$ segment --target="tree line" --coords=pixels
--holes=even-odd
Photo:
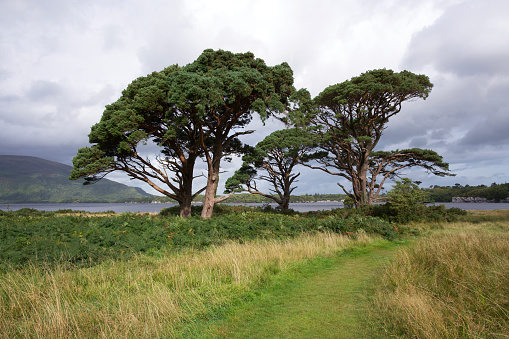
[[[344,201],[347,196],[344,194],[316,194],[291,195],[290,200],[291,203],[321,202],[339,202]],[[274,201],[272,198],[268,198],[260,195],[247,193],[239,193],[230,196],[226,201],[229,203],[273,203]],[[154,203],[152,202],[163,203],[175,203],[176,201],[166,196],[158,196],[156,197],[153,196],[134,199],[130,200],[135,202]],[[197,195],[193,201],[203,203],[205,199],[205,195]]]
[[[468,185],[464,186],[458,183],[453,186],[439,186],[435,185],[431,187],[423,189],[426,194],[427,199],[433,202],[451,202],[453,197],[478,197],[485,198],[490,201],[498,202],[509,197],[509,183],[499,184],[493,183],[489,186],[483,185],[472,186]]]
[[[297,166],[306,166],[348,180],[348,186],[337,183],[357,207],[372,204],[379,195],[385,182],[396,177],[403,168],[420,167],[438,176],[450,175],[447,163],[435,151],[415,148],[399,150],[374,151],[390,118],[399,113],[405,101],[427,98],[433,86],[428,77],[407,71],[397,72],[385,69],[371,70],[349,80],[327,87],[314,99],[306,89],[295,89],[293,82],[293,71],[286,62],[271,67],[251,53],[233,53],[228,51],[207,49],[193,62],[184,66],[172,65],[162,70],[134,80],[123,92],[119,99],[105,108],[101,120],[90,129],[89,140],[91,146],[79,149],[74,161],[70,179],[85,178],[86,183],[94,183],[113,171],[123,171],[131,178],[144,181],[156,190],[178,202],[182,218],[190,216],[192,200],[204,192],[202,218],[212,217],[214,204],[227,199],[236,192],[249,192],[277,202],[281,209],[287,209],[298,178]],[[243,144],[238,137],[255,132],[245,128],[256,117],[265,121],[270,116],[285,123],[285,128],[274,132],[254,146]],[[243,164],[226,183],[226,196],[217,196],[221,161],[230,161],[233,155],[242,156]],[[193,190],[194,168],[197,159],[202,159],[207,163],[206,185]],[[158,153],[151,157],[141,155],[140,148],[149,143],[158,149]],[[268,182],[270,188],[265,193],[259,189],[259,181]]]

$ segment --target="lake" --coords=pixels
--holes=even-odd
[[[55,211],[62,209],[80,210],[90,212],[98,212],[113,211],[117,213],[129,212],[156,213],[165,208],[178,205],[173,203],[81,203],[65,203],[61,204],[39,203],[27,203],[25,204],[0,204],[0,210],[6,211],[9,210],[18,210],[22,208],[30,208],[47,211]],[[435,205],[444,205],[448,208],[460,208],[466,210],[509,210],[509,203],[435,203]],[[329,210],[337,208],[342,208],[344,204],[337,202],[319,202],[315,203],[291,203],[289,207],[299,212],[304,212],[325,210]],[[226,204],[229,205],[262,206],[265,204],[257,203],[248,203],[244,204]],[[272,207],[276,207],[276,204],[270,204]]]

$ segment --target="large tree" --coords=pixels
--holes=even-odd
[[[272,133],[254,147],[248,154],[243,157],[244,162],[241,168],[235,172],[235,174],[227,180],[225,187],[226,189],[225,193],[238,192],[243,191],[263,196],[271,199],[276,202],[281,210],[288,210],[291,193],[298,187],[293,185],[301,174],[294,172],[294,168],[299,164],[300,159],[304,156],[308,156],[308,153],[317,146],[317,140],[316,136],[297,128],[290,128],[276,131]],[[270,184],[269,193],[265,193],[259,190],[257,184],[257,180],[265,181]],[[261,170],[262,174],[257,173]]]
[[[115,171],[125,172],[129,177],[146,182],[157,191],[179,202],[181,217],[188,217],[191,213],[191,203],[195,196],[205,189],[204,187],[194,193],[192,192],[193,172],[196,161],[203,153],[199,136],[199,127],[188,116],[190,112],[182,109],[169,99],[172,94],[172,78],[182,70],[176,65],[135,80],[122,92],[122,96],[115,102],[107,106],[100,121],[91,128],[88,140],[94,145],[79,149],[77,155],[73,160],[73,168],[70,179],[85,178],[87,183],[92,183]],[[139,149],[146,145],[150,151],[157,150],[154,156],[143,155]]]
[[[173,83],[176,89],[172,101],[177,103],[184,109],[193,113],[188,117],[198,128],[199,138],[208,167],[207,182],[202,217],[207,219],[212,216],[214,204],[226,198],[215,196],[218,184],[221,160],[225,155],[241,151],[238,137],[242,135],[252,133],[244,128],[252,119],[256,111],[263,120],[272,114],[284,112],[290,95],[294,92],[293,81],[293,72],[286,62],[269,68],[263,60],[254,57],[252,53],[240,53],[236,54],[226,51],[205,50],[196,61],[186,66],[180,74],[178,80]]]
[[[284,111],[288,98],[293,92],[293,72],[286,62],[271,68],[251,53],[236,54],[225,51],[205,50],[196,61],[183,67],[174,66],[135,81],[125,90],[119,100],[106,108],[100,123],[94,126],[89,137],[93,146],[80,150],[74,160],[74,169],[71,175],[73,179],[83,177],[97,181],[97,175],[119,170],[123,171],[133,178],[143,180],[160,192],[178,201],[181,206],[181,215],[188,216],[192,198],[201,191],[191,194],[194,164],[197,158],[204,157],[208,167],[206,190],[202,217],[211,218],[214,204],[225,197],[215,198],[218,182],[221,158],[243,150],[238,136],[254,132],[241,129],[251,121],[254,112],[258,112],[263,120],[272,113]],[[140,154],[138,146],[150,140],[162,149],[154,162]],[[157,184],[155,180],[165,184],[170,191]],[[175,176],[170,179],[168,172]]]
[[[315,109],[306,110],[308,120],[315,128],[314,132],[321,137],[321,148],[329,154],[316,160],[318,164],[311,162],[308,166],[345,178],[352,184],[350,189],[339,183],[342,188],[354,201],[357,207],[373,203],[379,193],[386,179],[395,176],[401,169],[409,167],[423,167],[436,175],[448,175],[448,164],[443,162],[441,157],[433,151],[416,149],[399,151],[379,152],[374,151],[390,118],[400,112],[403,102],[418,98],[426,99],[433,86],[427,76],[414,74],[408,71],[396,72],[385,69],[379,69],[366,72],[350,80],[328,87],[313,100]],[[381,186],[377,181],[379,174],[383,177]]]

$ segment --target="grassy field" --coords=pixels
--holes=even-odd
[[[125,337],[165,337],[177,331],[182,324],[207,315],[217,309],[254,297],[251,292],[278,273],[290,269],[292,265],[308,258],[332,255],[350,246],[363,246],[374,241],[372,237],[362,236],[355,240],[341,235],[320,233],[313,235],[305,235],[284,241],[276,240],[254,241],[241,244],[233,242],[199,251],[188,251],[175,255],[154,256],[138,255],[128,261],[109,261],[90,268],[72,269],[57,268],[50,270],[32,266],[3,274],[0,278],[0,291],[2,298],[0,324],[2,338],[23,337],[65,338],[74,337],[106,337],[110,338]]]
[[[391,225],[371,217],[351,216],[330,212],[320,215],[271,215],[256,211],[236,210],[212,221],[182,220],[178,218],[134,215],[104,216],[20,215],[5,215],[0,218],[4,254],[0,281],[0,338],[99,338],[135,337],[144,338],[193,337],[243,337],[238,328],[259,328],[262,323],[288,329],[281,337],[292,337],[292,323],[301,326],[299,333],[310,333],[323,306],[345,291],[345,304],[352,309],[351,317],[341,313],[321,328],[335,338],[342,325],[350,324],[350,333],[377,333],[380,337],[393,336],[426,338],[443,337],[506,337],[508,325],[509,214],[505,212],[475,212],[462,217],[464,221],[405,225]],[[376,248],[393,247],[396,242],[382,238],[391,230],[399,233],[398,239],[412,239],[382,274]],[[274,315],[288,302],[296,312],[278,318]],[[53,243],[67,251],[67,255],[58,257],[58,252],[43,252]],[[318,286],[328,291],[327,298],[309,291]],[[252,320],[253,306],[261,307],[256,314],[266,315]],[[358,277],[341,274],[345,266],[348,273],[360,272]],[[46,254],[44,260],[39,260],[34,249]],[[307,303],[314,295],[319,301],[314,306]],[[336,285],[330,285],[324,277],[333,278]],[[300,321],[303,311],[309,315],[306,321]],[[365,232],[380,227],[384,232]],[[81,260],[72,252],[78,247]],[[272,293],[281,297],[266,299]],[[86,256],[91,251],[102,255]],[[348,296],[346,284],[353,293]],[[265,334],[272,330],[265,326]]]
[[[413,245],[400,252],[388,267],[386,273],[377,283],[378,288],[373,300],[373,311],[377,318],[381,320],[381,327],[387,336],[398,335],[410,338],[509,338],[509,211],[495,211],[493,212],[472,212],[467,218],[470,222],[453,223],[446,226],[444,230],[422,238]]]

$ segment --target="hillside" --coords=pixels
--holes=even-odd
[[[57,203],[80,202],[119,202],[130,201],[151,196],[139,188],[132,187],[109,180],[103,179],[96,184],[84,186],[82,180],[72,181],[68,179],[72,167],[67,165],[35,157],[25,156],[0,155],[0,203]]]

